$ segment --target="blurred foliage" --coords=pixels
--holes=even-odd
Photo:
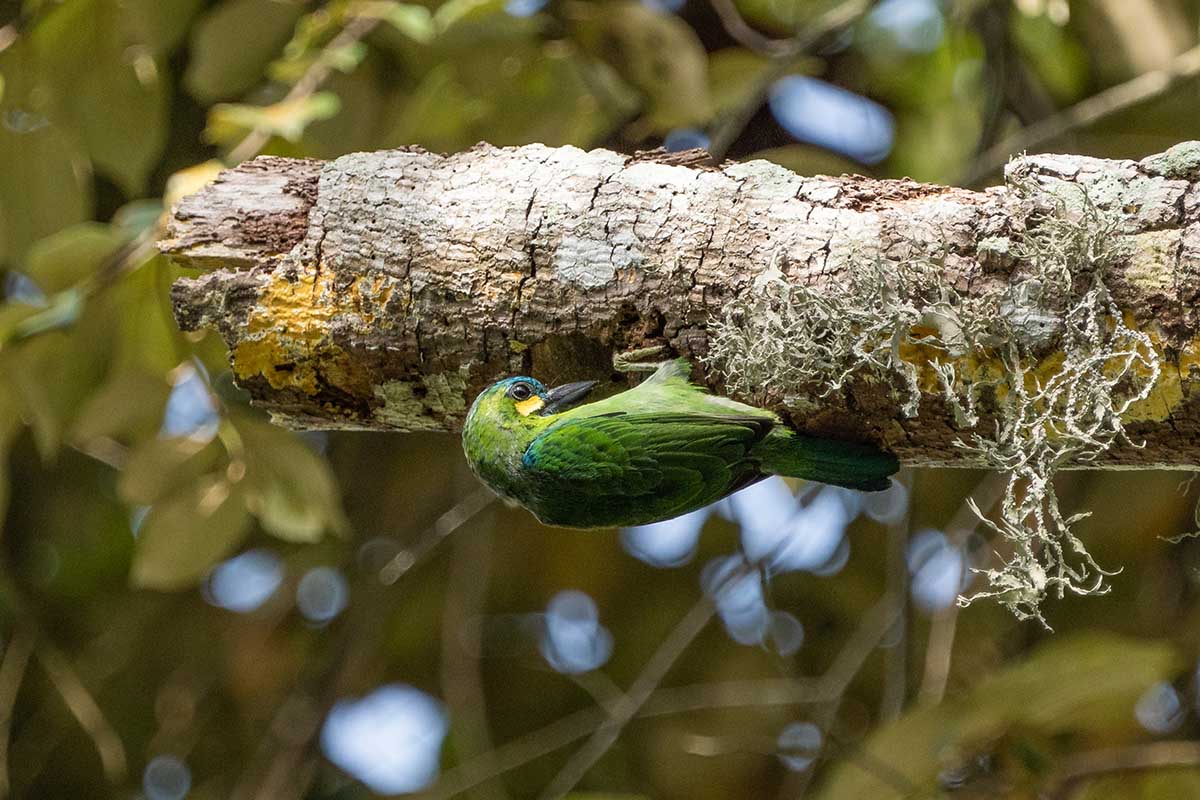
[[[674,569],[655,568],[621,551],[618,535],[548,532],[520,511],[491,507],[463,523],[426,558],[417,558],[440,516],[475,491],[451,437],[290,433],[270,426],[232,384],[218,336],[181,334],[172,321],[167,289],[182,272],[153,251],[166,207],[214,176],[221,162],[262,153],[330,158],[355,150],[418,144],[437,151],[532,142],[634,151],[668,142],[703,142],[729,128],[728,157],[769,159],[803,174],[861,172],[952,183],[974,172],[979,155],[1034,122],[1196,47],[1200,6],[1188,0],[886,0],[794,53],[787,42],[822,25],[838,0],[606,0],[430,0],[0,0],[0,501],[4,536],[0,558],[0,787],[19,797],[365,797],[386,784],[320,735],[322,715],[337,701],[402,681],[443,702],[451,724],[441,769],[450,769],[626,687],[699,595],[702,564],[737,550],[741,517],[704,520],[697,552]],[[1190,527],[1188,495],[1168,473],[1069,475],[1059,494],[1097,512],[1082,529],[1101,563],[1126,565],[1109,597],[1059,602],[1049,613],[1054,636],[983,605],[958,613],[910,604],[906,626],[873,643],[837,703],[713,707],[633,721],[571,797],[890,796],[1033,797],[1080,758],[1104,747],[1135,754],[1200,732],[1193,675],[1200,617],[1200,544],[1161,541]],[[855,521],[848,556],[829,569],[789,572],[764,583],[765,600],[799,649],[782,647],[779,631],[747,647],[711,624],[669,674],[669,686],[821,675],[862,629],[885,585],[905,577],[883,539],[931,528],[964,545],[947,526],[981,475],[930,471],[915,476],[908,524]],[[875,102],[891,116],[878,164],[857,163],[836,140],[797,140],[771,110],[800,100],[770,91],[784,75],[805,75]],[[1200,98],[1194,78],[1038,147],[1135,158],[1193,136]],[[588,593],[593,633],[612,637],[598,667],[570,677],[550,669],[540,635],[551,600],[566,588]],[[1095,772],[1072,797],[1190,798],[1199,792],[1196,759],[1170,771]],[[564,763],[559,741],[550,753],[484,783],[479,796],[536,796]],[[345,719],[382,735],[389,725],[351,703]],[[827,125],[857,136],[853,118]],[[943,694],[935,665],[949,658]],[[733,8],[752,35],[727,22]]]

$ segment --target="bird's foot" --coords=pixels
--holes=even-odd
[[[613,368],[619,372],[642,372],[647,373],[654,372],[661,365],[661,361],[652,361],[646,360],[663,353],[668,349],[666,345],[654,345],[647,347],[639,348],[623,353],[614,353],[613,358]]]

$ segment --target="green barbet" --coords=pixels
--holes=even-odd
[[[690,364],[684,358],[665,362],[639,386],[594,403],[580,404],[597,382],[583,381],[548,389],[530,377],[510,377],[491,386],[477,397],[467,416],[463,434],[464,451],[475,474],[495,492],[522,505],[547,525],[581,528],[636,526],[672,518],[707,505],[775,473],[865,491],[885,490],[898,467],[897,458],[870,445],[805,436],[783,426],[774,413],[710,394],[689,382]]]

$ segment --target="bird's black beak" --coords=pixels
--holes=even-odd
[[[576,405],[587,396],[598,382],[593,380],[569,383],[551,389],[546,393],[544,406],[540,411],[541,415],[555,414],[566,410]]]

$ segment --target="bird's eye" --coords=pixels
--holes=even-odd
[[[516,383],[509,391],[509,396],[518,401],[523,401],[529,399],[532,395],[533,391],[529,384],[523,383]]]

